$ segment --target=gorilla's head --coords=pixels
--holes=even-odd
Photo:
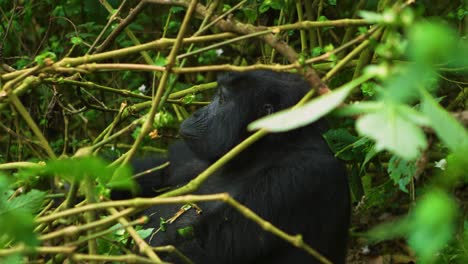
[[[210,104],[198,110],[183,122],[180,128],[180,134],[191,149],[200,157],[209,161],[213,161],[217,159],[243,140],[249,135],[246,128],[249,123],[261,117],[292,106],[302,98],[308,90],[308,84],[297,75],[288,73],[280,73],[269,71],[260,70],[247,72],[229,72],[218,77],[218,83],[217,92]]]

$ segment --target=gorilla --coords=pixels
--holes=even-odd
[[[211,194],[225,192],[277,227],[290,234],[302,234],[303,240],[334,263],[345,263],[350,213],[350,204],[347,178],[344,165],[335,158],[322,136],[326,129],[325,121],[321,120],[308,126],[288,132],[267,135],[229,162],[202,184],[195,194]],[[162,170],[152,172],[136,179],[141,189],[138,196],[151,197],[173,188],[183,186],[232,148],[250,135],[246,128],[249,123],[261,117],[292,106],[307,93],[309,86],[299,75],[258,70],[247,72],[229,72],[219,76],[217,93],[210,104],[198,110],[181,124],[180,131],[181,140],[171,146],[167,158],[148,158],[135,160],[132,165],[140,173],[170,160],[170,165]],[[173,245],[193,261],[200,264],[259,263],[277,264],[282,263],[321,263],[312,256],[266,231],[231,207],[221,202],[200,202],[193,206],[197,210],[188,210],[173,222],[161,225],[161,219],[167,220],[181,210],[181,205],[165,205],[152,207],[142,212],[151,218],[146,226],[158,231],[147,239],[152,246]],[[113,191],[112,199],[128,198],[128,191]],[[180,264],[176,256],[168,256],[164,259]]]

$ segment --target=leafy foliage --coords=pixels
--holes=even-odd
[[[63,211],[79,202],[94,204],[108,199],[109,187],[134,190],[131,172],[127,167],[111,166],[100,156],[118,163],[126,158],[136,139],[144,138],[135,155],[164,151],[177,135],[177,127],[183,119],[210,100],[216,71],[222,71],[232,66],[267,67],[278,70],[277,65],[288,64],[299,73],[311,65],[321,76],[325,75],[331,92],[317,96],[294,108],[256,121],[248,127],[252,130],[264,128],[271,132],[281,132],[300,127],[330,115],[332,126],[324,136],[334,154],[347,162],[356,215],[352,230],[365,231],[381,222],[386,214],[400,219],[370,231],[374,241],[404,237],[415,254],[418,263],[466,263],[468,259],[467,191],[468,135],[466,127],[468,47],[466,40],[467,11],[464,1],[318,1],[250,0],[233,9],[240,1],[223,1],[222,5],[214,6],[219,1],[198,1],[213,12],[212,19],[230,12],[221,23],[235,22],[224,27],[211,25],[205,14],[196,13],[191,19],[184,37],[210,37],[209,39],[183,43],[174,62],[169,61],[170,50],[181,28],[187,8],[174,4],[182,1],[166,1],[167,5],[146,3],[142,9],[137,9],[138,1],[102,1],[46,0],[42,1],[0,1],[2,25],[0,31],[0,223],[0,262],[21,263],[28,255],[30,262],[50,259],[47,253],[30,254],[30,246],[67,246],[89,234],[107,229],[108,233],[98,235],[96,255],[121,255],[133,251],[134,244],[123,224],[109,223],[87,231],[40,243],[36,236],[48,235],[67,226],[81,227],[91,219],[98,221],[112,215],[105,210],[86,212],[83,217],[72,215],[44,223],[34,221]],[[359,249],[370,243],[354,236],[352,243],[353,254],[366,259]],[[164,91],[158,91],[163,74],[157,67],[172,68]],[[75,252],[86,253],[92,245],[84,242],[77,243]],[[146,134],[143,126],[149,117],[148,109],[157,109]],[[149,237],[155,230],[135,228],[141,238]],[[387,251],[372,254],[399,254],[389,241]],[[322,24],[317,27],[299,26],[304,20]],[[253,38],[249,34],[270,30],[271,34]],[[160,230],[169,224],[169,216],[162,216]],[[194,235],[188,227],[179,231],[179,235]],[[268,46],[264,36],[269,36],[277,46]],[[361,50],[355,49],[366,39],[369,44]],[[68,254],[58,254],[57,261],[63,260]],[[17,250],[21,253],[7,254],[4,250]],[[19,250],[20,245],[27,245],[27,250]],[[216,48],[203,50],[214,43]],[[79,155],[85,147],[85,155]]]
[[[41,208],[45,197],[45,193],[37,190],[32,190],[24,194],[17,196],[13,196],[13,192],[9,192],[9,185],[5,175],[0,175],[0,235],[0,245],[3,246],[7,244],[12,240],[16,242],[22,242],[29,246],[33,246],[38,245],[39,242],[33,232],[34,226],[33,219],[33,213],[38,212]]]

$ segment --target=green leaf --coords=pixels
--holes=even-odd
[[[391,103],[388,103],[385,107],[374,113],[371,113],[359,118],[356,124],[357,131],[361,134],[369,137],[376,141],[376,151],[388,150],[407,160],[412,160],[416,158],[422,149],[426,148],[427,142],[423,131],[406,117],[407,113],[407,109]]]
[[[409,193],[406,187],[410,182],[416,171],[416,161],[410,161],[402,159],[395,155],[389,160],[388,171],[390,177],[394,182],[394,183],[399,185],[399,189],[404,192]]]
[[[137,233],[140,237],[144,239],[150,236],[152,233],[154,229],[155,228],[147,228],[149,229],[145,229],[137,230]]]
[[[174,6],[170,8],[170,12],[174,14],[181,12],[184,12],[185,10],[185,8],[177,6]]]
[[[252,8],[246,7],[247,8],[243,8],[242,11],[247,19],[248,23],[252,23],[256,21],[257,19],[257,14],[256,10]]]
[[[314,47],[311,52],[312,56],[312,57],[316,57],[324,53],[324,51],[322,47],[318,46],[316,47]]]
[[[45,193],[35,190],[33,190],[25,194],[12,198],[8,195],[0,195],[0,234],[17,242],[22,242],[29,246],[34,246],[38,244],[38,241],[34,232],[34,218],[33,213],[39,210],[45,197]],[[0,192],[3,194],[8,192],[5,177],[0,175]]]
[[[374,23],[379,23],[384,21],[383,15],[382,14],[369,11],[362,10],[360,11],[359,12],[359,16],[366,20],[367,22]]]
[[[164,111],[160,111],[155,115],[154,119],[153,126],[157,128],[161,128],[168,127],[175,124],[176,119],[174,117],[170,112]]]
[[[167,228],[167,224],[168,224],[166,220],[162,217],[160,217],[160,221],[159,226],[160,230],[164,232],[164,230],[165,232]]]
[[[154,63],[155,66],[161,66],[163,67],[167,65],[167,58],[165,57],[157,57]]]
[[[455,221],[457,213],[457,209],[454,199],[446,193],[440,190],[433,190],[428,192],[417,202],[416,206],[409,215],[397,221],[383,224],[370,231],[369,234],[372,239],[382,240],[402,236],[406,237],[410,246],[414,249],[418,258],[418,263],[436,263],[438,253],[442,250],[453,237],[455,229]]]
[[[335,154],[335,156],[341,159],[348,161],[354,160],[355,161],[361,161],[364,157],[368,150],[370,146],[370,140],[365,137],[360,137],[353,135],[346,129],[342,128],[332,129],[327,131],[323,136],[327,142],[331,149]]]
[[[371,113],[377,111],[379,111],[382,107],[383,109],[383,102],[376,102],[374,101],[364,102],[360,101],[362,102],[356,102],[340,108],[333,111],[332,114],[338,116],[349,116],[358,115],[366,113]]]
[[[447,243],[453,236],[455,229],[456,206],[454,199],[444,192],[437,190],[428,193],[419,201],[410,218],[410,224],[408,232],[408,243],[416,252],[416,254],[420,257],[419,262],[422,263],[427,263],[432,262],[435,257],[437,252],[445,247]]]
[[[441,107],[427,91],[420,89],[422,96],[422,102],[421,109],[424,114],[430,119],[431,126],[436,132],[439,137],[447,146],[452,152],[463,152],[468,153],[468,135],[467,131],[454,117]]]
[[[69,181],[77,180],[78,181],[82,181],[86,177],[102,180],[104,183],[111,179],[114,172],[114,169],[107,167],[107,165],[102,159],[95,157],[81,157],[77,158],[58,160],[53,160],[47,163],[47,164],[44,168],[47,173],[53,174],[57,174],[63,178]]]
[[[77,36],[71,38],[71,43],[75,45],[79,45],[84,41],[79,37],[75,37]]]
[[[46,59],[51,59],[49,60],[55,61],[57,57],[55,53],[51,52],[44,52],[37,56],[36,56],[34,60],[37,64],[42,66],[43,65],[46,63]]]
[[[119,166],[114,172],[111,178],[107,181],[103,183],[105,185],[110,188],[125,189],[130,189],[131,191],[135,191],[136,189],[136,185],[134,179],[130,176],[132,176],[131,168],[128,166]]]
[[[39,211],[47,193],[36,190],[31,190],[31,191],[25,194],[16,197],[10,200],[7,204],[7,210],[11,211],[20,210],[25,210],[32,213]],[[1,211],[0,214],[2,213]]]
[[[192,226],[188,226],[186,227],[185,227],[177,229],[177,233],[184,238],[189,239],[194,237],[195,236],[194,232],[194,228]]]
[[[400,67],[401,73],[393,75],[386,79],[383,85],[384,85],[385,89],[381,91],[380,96],[382,98],[396,102],[405,103],[416,103],[419,98],[418,88],[422,87],[429,90],[433,90],[436,88],[437,80],[435,72],[426,67],[418,67],[414,64],[409,67]]]
[[[390,24],[388,25],[395,24],[397,21],[397,16],[394,11],[389,9],[390,10],[385,10],[382,14],[368,11],[359,11],[359,14],[362,18],[371,23],[375,23]]]
[[[183,97],[183,103],[186,104],[190,104],[194,101],[196,96],[194,94],[190,94]]]
[[[360,88],[363,95],[367,97],[371,97],[374,96],[375,92],[375,90],[376,84],[373,82],[365,82],[367,83],[363,83]]]
[[[459,58],[463,57],[458,46],[458,41],[456,32],[452,29],[440,23],[424,21],[416,24],[411,27],[408,34],[409,42],[408,52],[411,58],[421,65],[433,65],[439,63],[447,63],[452,60],[461,60],[466,62],[466,58]]]
[[[283,132],[307,125],[319,119],[334,109],[342,103],[353,89],[361,83],[372,77],[369,75],[364,75],[356,79],[329,93],[323,95],[314,99],[300,107],[293,109],[284,110],[262,118],[249,124],[248,129],[252,131],[257,129],[264,128],[271,132]]]

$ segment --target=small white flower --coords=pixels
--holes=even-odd
[[[217,55],[218,56],[222,55],[224,51],[221,49],[216,49],[216,51],[215,51]]]
[[[146,85],[144,84],[142,84],[138,89],[140,92],[144,94],[145,92],[146,94]]]
[[[366,255],[370,253],[370,250],[368,245],[367,245],[361,248],[361,250],[362,254]]]
[[[439,161],[434,162],[434,167],[438,168],[442,170],[445,170],[447,166],[447,162],[446,159],[442,159]]]

